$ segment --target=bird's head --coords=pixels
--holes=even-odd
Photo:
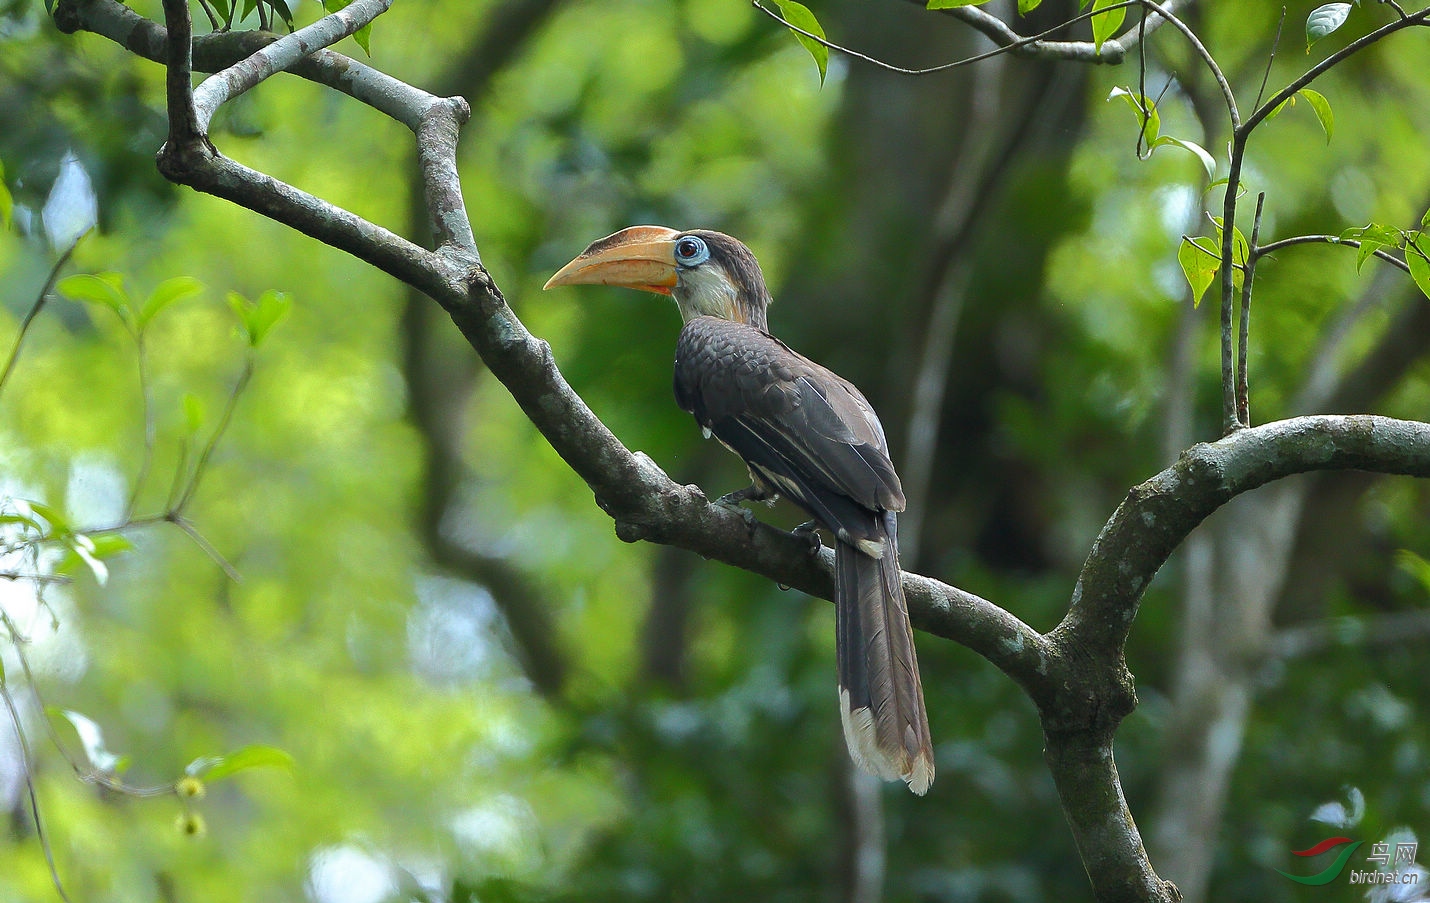
[[[743,243],[723,233],[706,230],[679,231],[659,226],[633,226],[596,241],[549,279],[543,288],[579,284],[615,285],[672,296],[686,322],[696,316],[710,316],[740,322],[766,331],[766,310],[771,301],[760,267],[753,254]]]

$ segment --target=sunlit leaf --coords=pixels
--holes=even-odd
[[[123,279],[120,274],[109,272],[98,274],[79,274],[64,278],[57,283],[56,287],[59,292],[74,300],[103,306],[113,311],[128,325],[132,320],[132,302],[123,287]]]
[[[370,43],[373,23],[369,22],[355,32],[352,36],[354,41],[359,45],[366,55],[371,56]]]
[[[138,325],[142,328],[152,321],[159,312],[176,302],[195,295],[202,291],[203,283],[191,276],[178,276],[166,280],[155,289],[144,303],[138,317]]]
[[[1334,115],[1328,100],[1322,94],[1309,88],[1303,88],[1296,93],[1305,98],[1313,110],[1325,133],[1328,144],[1332,137],[1334,129]]]
[[[88,568],[100,586],[106,585],[109,575],[108,567],[95,553],[94,541],[86,534],[76,533],[66,537],[67,553],[55,568],[57,572],[63,574],[71,574],[83,567]]]
[[[1100,50],[1105,41],[1114,36],[1123,23],[1126,13],[1126,7],[1119,6],[1105,12],[1094,14],[1091,19],[1091,24],[1095,47]],[[1094,0],[1093,10],[1103,9],[1118,0]]]
[[[84,715],[75,711],[50,708],[51,714],[64,718],[71,724],[75,731],[89,763],[96,771],[106,774],[114,774],[123,769],[124,758],[111,752],[105,747],[102,730],[96,722]]]
[[[1026,15],[1034,10],[1041,4],[1042,0],[1018,0],[1018,10],[1020,15]]]
[[[4,180],[4,174],[3,163],[0,163],[0,226],[7,228],[11,225],[13,210],[13,198]]]
[[[186,430],[191,434],[197,433],[205,421],[206,413],[202,400],[195,393],[185,392],[182,401],[184,411]]]
[[[1322,5],[1311,12],[1306,20],[1307,53],[1315,42],[1334,32],[1344,24],[1351,10],[1351,3],[1336,2]]]
[[[1191,238],[1184,235],[1178,250],[1178,261],[1192,292],[1194,307],[1199,305],[1207,289],[1212,283],[1220,267],[1220,254],[1203,245],[1208,240],[1204,237]]]
[[[1188,151],[1198,158],[1210,179],[1215,174],[1216,162],[1210,153],[1196,143],[1169,136],[1161,136],[1152,143],[1152,148],[1168,145],[1179,147]]]
[[[1160,116],[1156,109],[1155,103],[1128,88],[1119,86],[1113,88],[1109,94],[1107,101],[1119,97],[1124,99],[1137,117],[1142,130],[1144,144],[1150,148],[1154,145],[1160,134]]]
[[[1425,295],[1430,299],[1430,246],[1430,241],[1425,240],[1423,232],[1416,242],[1407,244],[1406,253],[1406,261],[1412,278],[1416,284]]]
[[[24,500],[23,504],[28,506],[29,510],[44,519],[49,525],[49,534],[56,536],[68,534],[72,532],[68,519],[60,510],[48,504],[33,500]]]
[[[287,314],[291,306],[291,299],[285,293],[269,290],[263,293],[256,302],[252,302],[235,292],[229,292],[227,296],[228,303],[239,319],[245,335],[251,346],[256,347],[260,345],[267,335]]]
[[[946,9],[967,6],[983,5],[990,0],[928,0],[926,8],[930,10]],[[1020,0],[1020,8],[1023,1],[1024,0]]]
[[[1373,256],[1377,251],[1382,250],[1385,246],[1376,241],[1367,239],[1362,239],[1357,250],[1357,271],[1361,270],[1366,260]]]
[[[185,774],[194,777],[202,777],[211,783],[243,770],[265,767],[283,768],[291,771],[295,765],[292,755],[280,748],[260,745],[253,745],[241,748],[227,755],[202,757],[191,762],[185,769]]]
[[[1430,230],[1430,209],[1427,209],[1426,213],[1422,217],[1420,223],[1422,230]]]
[[[1245,264],[1249,255],[1249,244],[1245,236],[1238,227],[1233,226],[1232,244],[1233,248],[1232,257],[1234,264],[1240,266]],[[1223,241],[1223,219],[1219,217],[1211,217],[1217,231],[1217,244],[1219,249]]]
[[[1285,109],[1289,106],[1294,106],[1296,101],[1296,95],[1293,94],[1281,102],[1268,113],[1263,121],[1268,122],[1276,117]]]
[[[1394,557],[1396,565],[1412,577],[1425,592],[1430,593],[1430,562],[1410,549],[1398,549]]]
[[[786,22],[821,38],[825,38],[825,33],[814,14],[808,8],[794,0],[774,0]],[[821,85],[827,74],[828,47],[804,34],[795,31],[795,36],[815,60],[818,69]]]
[[[58,249],[68,248],[76,242],[96,224],[98,216],[97,200],[89,175],[73,152],[67,152],[61,161],[60,170],[42,209],[41,217],[45,232],[52,246]]]

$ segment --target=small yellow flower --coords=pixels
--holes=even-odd
[[[206,825],[201,815],[193,812],[186,812],[179,815],[176,821],[176,828],[182,835],[193,837],[201,836],[206,833]]]
[[[175,790],[180,797],[188,799],[202,799],[206,793],[206,788],[203,782],[199,778],[191,776],[185,776],[176,783]]]

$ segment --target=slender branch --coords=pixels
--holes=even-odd
[[[61,880],[41,814],[34,782],[33,758],[17,707],[5,682],[0,679],[0,694],[8,711],[20,748],[30,811],[34,823],[36,835],[43,851],[53,884],[58,895],[66,903],[70,902]],[[18,648],[19,639],[12,634]]]
[[[1038,34],[1014,40],[983,53],[936,66],[916,69],[897,66],[833,42],[791,23],[778,12],[765,7],[761,0],[750,0],[753,6],[788,29],[829,49],[898,74],[913,76],[928,75],[963,67],[1040,43],[1047,37],[1075,23],[1115,9],[1147,5],[1172,22],[1176,20],[1165,8],[1147,0],[1126,0],[1080,14]],[[1095,52],[1086,56],[1083,61],[1096,62],[1120,62],[1125,55],[1126,48],[1121,48],[1117,60],[1104,60]],[[1112,42],[1104,42],[1104,48]]]
[[[1258,197],[1243,279],[1240,303],[1240,315],[1238,333],[1238,359],[1236,404],[1239,423],[1250,426],[1249,405],[1249,375],[1248,370],[1250,314],[1255,270],[1259,259],[1258,244],[1265,197],[1265,193],[1261,192]]]
[[[1264,95],[1280,42],[1286,14],[1286,7],[1283,6],[1279,17],[1270,52],[1268,56],[1262,79],[1253,108],[1259,106]]]
[[[79,241],[90,230],[86,230],[69,245],[52,266],[45,281],[38,292],[34,303],[26,314],[22,321],[9,357],[4,368],[0,373],[0,393],[2,393],[18,361],[22,345],[33,323],[45,305],[60,272],[71,257]]]
[[[1400,18],[1353,41],[1308,70],[1255,109],[1242,125],[1233,127],[1238,131],[1250,132],[1281,104],[1346,58],[1404,28],[1415,25],[1430,23],[1430,6],[1419,12]]]
[[[213,114],[223,103],[246,92],[277,72],[287,69],[302,59],[351,35],[371,22],[390,7],[392,0],[356,0],[350,5],[326,15],[304,28],[279,38],[240,62],[206,79],[193,93],[199,126],[205,134]]]
[[[1103,42],[1100,48],[1093,42],[1081,41],[1051,41],[1041,37],[1025,38],[1000,19],[975,6],[963,6],[936,10],[941,14],[957,19],[972,27],[1001,47],[1005,47],[1017,57],[1103,64],[1117,64],[1123,62],[1129,51],[1168,20],[1159,15],[1149,21],[1144,19],[1136,28],[1130,28],[1121,35]],[[1188,5],[1191,0],[1169,0],[1163,7],[1169,11],[1175,11],[1178,6]],[[927,0],[907,0],[921,7],[925,7]],[[1066,26],[1058,26],[1055,31]]]
[[[1263,257],[1283,248],[1310,243],[1321,243],[1346,246],[1357,249],[1361,248],[1361,241],[1353,239],[1343,239],[1335,235],[1321,234],[1311,234],[1290,237],[1265,244],[1258,248],[1258,253]],[[1405,261],[1381,249],[1377,249],[1373,252],[1374,256],[1397,267],[1408,274],[1409,268]]]
[[[239,399],[252,377],[255,369],[255,361],[252,349],[250,349],[245,359],[244,365],[228,397],[223,410],[213,432],[197,458],[191,477],[187,485],[172,505],[166,518],[172,520],[182,528],[181,517],[196,491],[207,468],[208,463],[219,442],[230,424]]]
[[[1271,638],[1268,652],[1280,659],[1302,658],[1335,647],[1381,648],[1430,640],[1430,611],[1417,610],[1358,617],[1330,618],[1283,628]]]

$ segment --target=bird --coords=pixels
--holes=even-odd
[[[901,583],[897,541],[897,515],[907,504],[878,416],[864,396],[852,383],[796,352],[770,333],[766,314],[772,298],[755,255],[741,241],[718,231],[637,225],[595,241],[548,280],[543,288],[587,284],[618,286],[671,296],[684,322],[675,346],[674,391],[679,406],[693,415],[706,438],[714,437],[746,463],[752,486],[720,498],[727,507],[748,500],[790,499],[834,536],[837,676],[842,729],[850,756],[858,767],[885,780],[902,779],[916,795],[926,794],[934,778],[934,756],[910,620]]]

